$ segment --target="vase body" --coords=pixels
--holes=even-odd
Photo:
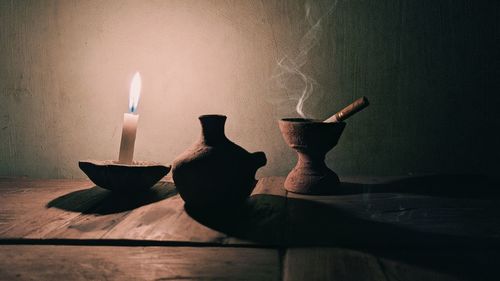
[[[180,195],[187,205],[193,207],[204,206],[223,207],[241,204],[251,193],[256,183],[255,176],[256,170],[266,164],[266,158],[263,152],[250,153],[227,138],[224,131],[226,116],[220,115],[204,115],[199,117],[202,129],[201,138],[174,160],[172,170],[173,179]]]
[[[336,173],[327,167],[324,161],[326,153],[332,149],[337,143],[345,127],[345,122],[327,123],[307,119],[291,118],[289,119],[283,119],[279,121],[279,126],[286,143],[293,149],[297,151],[298,157],[297,164],[287,176],[284,186],[286,190],[296,193],[307,194],[335,194],[335,188],[341,183]]]

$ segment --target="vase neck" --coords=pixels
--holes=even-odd
[[[222,141],[227,140],[224,130],[226,118],[226,116],[222,115],[203,115],[199,117],[202,129],[202,141],[208,145],[212,145],[218,143]]]

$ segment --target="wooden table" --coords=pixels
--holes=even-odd
[[[500,280],[500,193],[498,181],[479,176],[462,176],[428,176],[412,178],[342,178],[343,183],[336,196],[307,196],[288,193],[283,189],[283,177],[271,177],[260,180],[246,205],[230,213],[211,210],[186,210],[173,184],[164,179],[147,193],[131,197],[119,196],[95,186],[87,180],[60,180],[0,179],[0,280],[336,280]]]

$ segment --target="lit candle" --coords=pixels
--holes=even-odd
[[[141,90],[141,77],[139,73],[140,72],[136,72],[132,80],[130,88],[129,97],[129,109],[130,113],[125,113],[123,123],[121,141],[119,155],[119,163],[124,164],[132,164],[133,158],[134,148],[136,136],[137,126],[139,115],[134,113],[136,112]]]

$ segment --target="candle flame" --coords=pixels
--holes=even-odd
[[[142,80],[139,72],[136,72],[132,80],[130,88],[129,97],[129,109],[131,113],[134,113],[137,109],[138,104],[140,96]]]

